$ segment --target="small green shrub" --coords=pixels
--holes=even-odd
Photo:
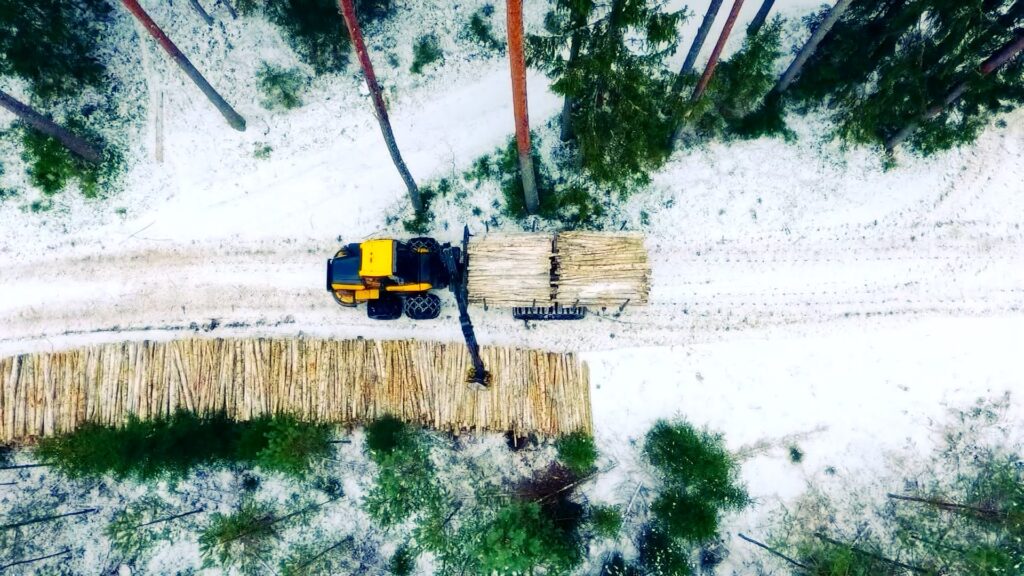
[[[478,559],[481,573],[516,574],[528,574],[539,568],[559,573],[568,571],[580,561],[580,548],[571,536],[558,529],[552,519],[543,514],[538,503],[513,501],[501,508],[480,536],[475,555]]]
[[[505,42],[495,36],[492,23],[492,16],[495,8],[490,4],[486,4],[475,12],[472,15],[462,35],[485,49],[503,54],[505,50]]]
[[[297,108],[303,104],[300,94],[307,80],[298,68],[284,68],[273,66],[264,61],[257,72],[257,85],[262,95],[261,104],[267,110],[281,109],[286,110]]]
[[[699,429],[683,421],[671,422],[659,420],[648,433],[644,447],[644,455],[658,471],[663,485],[652,506],[656,529],[667,536],[692,543],[700,543],[710,539],[717,533],[720,515],[724,512],[742,509],[748,502],[748,495],[739,480],[739,465],[725,447],[723,436]]]
[[[391,559],[389,568],[392,576],[410,576],[415,568],[415,556],[411,549],[408,545],[403,545],[398,547]]]
[[[802,462],[804,455],[803,451],[796,445],[793,445],[788,448],[789,457],[791,462],[795,464]]]
[[[28,166],[29,181],[45,195],[52,196],[64,190],[72,182],[76,180],[84,197],[95,198],[101,195],[101,182],[119,168],[119,159],[112,156],[99,164],[90,163],[73,154],[56,139],[30,128],[25,127],[22,135],[23,157]],[[81,123],[73,119],[66,124],[70,131],[95,142],[100,141],[96,136],[85,134]]]
[[[593,506],[590,511],[590,521],[594,534],[601,538],[615,538],[619,533],[622,527],[623,521],[622,515],[618,508],[613,506]]]
[[[170,521],[159,521],[187,512],[170,508],[167,503],[155,497],[147,496],[137,501],[129,503],[124,509],[115,514],[111,521],[104,529],[104,533],[111,543],[113,549],[126,558],[138,558],[149,553],[157,543],[168,540],[172,537]],[[182,522],[187,520],[180,518],[172,522]],[[194,518],[191,514],[185,518]]]
[[[385,415],[375,420],[366,426],[366,446],[370,454],[378,463],[382,456],[392,454],[397,450],[407,448],[413,439],[413,434],[406,423],[392,415]]]
[[[269,427],[265,434],[265,446],[257,453],[256,462],[262,469],[277,471],[296,477],[304,476],[312,460],[326,456],[329,452],[331,429],[328,425],[303,423],[290,416],[279,416],[269,422]]]
[[[593,437],[585,432],[575,432],[558,438],[556,445],[559,460],[569,469],[579,476],[583,476],[590,473],[594,469],[598,454]]]
[[[436,195],[436,191],[431,186],[423,186],[419,188],[422,207],[410,218],[403,221],[403,227],[409,234],[425,234],[429,233],[434,221],[434,215],[431,208],[431,205]]]
[[[6,188],[0,186],[0,205],[7,200],[13,198],[17,196],[17,191],[12,189]],[[5,172],[4,166],[0,163],[0,178],[2,178]]]
[[[239,509],[232,514],[216,513],[212,515],[210,523],[199,535],[199,543],[204,569],[217,566],[227,569],[237,568],[243,574],[263,574],[270,561],[279,534],[275,526],[274,510],[269,506],[251,501],[244,501]]]
[[[182,411],[169,416],[144,421],[133,417],[121,428],[87,424],[70,433],[41,440],[36,450],[37,457],[73,477],[99,476],[109,472],[118,478],[132,477],[144,480],[164,475],[181,478],[196,466],[235,463],[246,465],[260,465],[266,470],[301,475],[310,460],[327,451],[329,430],[321,425],[300,422],[288,416],[265,417],[243,422],[232,421],[223,413],[201,416]]]
[[[434,467],[430,459],[428,450],[416,432],[400,421],[390,416],[385,416],[367,426],[367,450],[371,458],[378,464],[379,468],[375,483],[366,497],[365,503],[368,514],[383,526],[387,527],[402,523],[422,512],[428,511],[441,505],[444,494],[435,481]]]
[[[907,573],[904,569],[862,553],[858,553],[848,547],[829,544],[814,538],[810,538],[797,545],[797,556],[805,566],[809,566],[811,570],[804,572],[809,576],[902,576]]]
[[[257,143],[255,145],[253,155],[256,159],[263,160],[269,159],[273,151],[272,145],[265,143]]]
[[[718,531],[719,512],[714,501],[699,498],[677,489],[662,490],[651,505],[651,510],[658,522],[672,537],[695,543],[705,542],[711,539]]]
[[[559,222],[567,229],[595,227],[606,211],[596,197],[590,182],[576,176],[567,181],[553,178],[540,155],[540,140],[534,136],[533,159],[540,203],[538,213],[540,217]],[[470,169],[462,177],[477,188],[487,179],[497,183],[501,189],[504,202],[500,205],[504,214],[512,219],[521,220],[528,216],[526,208],[515,139],[511,138],[507,145],[490,154],[477,158]],[[561,171],[572,174],[579,171],[567,166]]]
[[[689,561],[687,552],[670,536],[660,529],[648,527],[642,531],[637,546],[639,553],[639,563],[645,575],[652,576],[690,576],[693,572],[693,568]]]
[[[410,69],[413,74],[421,74],[424,68],[438,61],[443,61],[443,53],[440,47],[438,37],[433,34],[427,34],[419,37],[413,48],[414,58]]]
[[[746,492],[739,483],[739,465],[725,447],[724,437],[720,434],[698,429],[683,421],[671,422],[660,419],[648,433],[644,447],[644,454],[660,473],[668,484],[681,487],[694,494],[733,507],[743,507],[747,502]]]

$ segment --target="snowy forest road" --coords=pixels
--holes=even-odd
[[[591,350],[639,346],[685,344],[748,328],[822,323],[853,318],[939,314],[960,316],[995,315],[1024,311],[1024,234],[1017,228],[964,223],[944,225],[928,237],[908,240],[901,229],[873,229],[870,235],[823,230],[812,237],[794,238],[786,232],[745,239],[702,242],[657,238],[647,240],[654,272],[650,304],[593,314],[567,331],[565,323],[533,323],[527,328],[505,310],[473,308],[481,342],[531,346],[559,350]],[[266,240],[227,247],[203,244],[33,260],[5,266],[1,274],[6,296],[0,303],[0,354],[102,341],[169,337],[196,332],[209,335],[254,334],[459,340],[460,336],[452,300],[439,320],[382,322],[367,319],[363,311],[338,308],[324,288],[324,264],[335,245]]]

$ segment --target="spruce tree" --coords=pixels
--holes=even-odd
[[[663,2],[648,3],[642,0],[614,0],[607,5],[596,5],[590,1],[559,0],[545,21],[546,35],[530,37],[531,63],[543,69],[553,80],[552,89],[569,100],[572,143],[582,166],[597,183],[623,188],[632,182],[647,180],[648,171],[661,165],[670,153],[669,143],[675,120],[666,110],[673,77],[665,71],[665,58],[675,51],[678,42],[677,29],[684,18],[683,11],[665,11]],[[572,58],[564,57],[567,50]]]
[[[26,82],[32,95],[46,103],[51,99],[70,97],[88,87],[100,87],[107,69],[100,56],[101,47],[96,40],[102,33],[101,22],[109,17],[112,8],[102,0],[83,0],[72,2],[57,0],[0,0],[0,77],[15,76]]]
[[[895,138],[908,124],[919,122],[918,128],[906,138],[906,146],[923,155],[971,142],[992,119],[1024,103],[1024,66],[1018,53],[990,73],[982,73],[983,63],[1014,42],[1019,28],[1024,24],[1024,10],[1021,0],[863,0],[852,4],[811,58],[789,92],[806,107],[822,106],[830,110],[836,123],[836,135],[846,143],[880,145]],[[949,93],[963,82],[965,89],[947,104]],[[932,113],[939,102],[944,104],[936,113]]]

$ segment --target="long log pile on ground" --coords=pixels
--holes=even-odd
[[[577,304],[587,306],[619,306],[628,300],[632,304],[647,304],[650,288],[650,268],[642,234],[634,233],[563,232],[556,235],[555,275],[555,299],[563,304]]]
[[[71,431],[86,421],[119,426],[132,413],[144,419],[182,409],[204,413],[224,410],[229,416],[242,420],[269,413],[289,413],[310,421],[356,424],[387,414],[441,430],[509,430],[553,435],[591,429],[588,371],[576,356],[513,348],[483,347],[481,353],[493,380],[487,391],[472,391],[464,382],[470,362],[464,345],[413,341],[258,339],[194,339],[165,342],[127,342],[53,353],[28,354],[0,359],[0,443]]]
[[[492,304],[498,306],[519,306],[548,305],[552,297],[551,275],[552,259],[552,236],[543,234],[492,234],[470,242],[468,246],[469,263],[468,284],[468,295],[471,302]]]
[[[628,301],[632,304],[647,304],[650,288],[650,266],[642,235],[637,233],[561,232],[553,237],[549,234],[490,235],[469,242],[469,264],[468,291],[471,302],[507,307],[524,306],[549,306],[553,301],[565,305],[597,306],[602,307],[619,306]]]

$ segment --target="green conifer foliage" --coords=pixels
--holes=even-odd
[[[700,543],[709,540],[717,533],[721,514],[727,511],[736,511],[745,507],[750,500],[739,478],[739,464],[726,448],[722,435],[698,429],[685,422],[670,422],[662,420],[657,422],[648,433],[644,447],[644,455],[657,470],[663,485],[651,508],[658,528],[671,538],[690,543]]]
[[[336,0],[238,0],[238,10],[245,15],[263,14],[266,18],[281,28],[292,48],[304,62],[313,67],[316,74],[336,73],[344,70],[349,62],[350,45],[347,31]],[[362,25],[385,17],[392,12],[392,0],[356,0],[356,10]]]
[[[113,8],[104,0],[80,0],[72,2],[60,0],[0,0],[0,76],[16,76],[26,81],[33,95],[44,101],[71,96],[90,86],[99,87],[107,70],[99,55],[100,47],[97,40],[101,35],[101,24],[109,15]]]
[[[790,91],[793,98],[804,107],[823,107],[831,111],[836,122],[836,135],[846,143],[877,145],[932,107],[941,103],[953,87],[966,80],[969,86],[962,96],[925,123],[906,142],[911,149],[924,155],[971,142],[995,117],[1024,103],[1024,59],[1018,57],[992,73],[984,76],[978,69],[983,61],[1016,36],[1024,22],[1024,4],[1018,0],[863,0],[853,3],[819,47]]]
[[[479,561],[480,574],[530,574],[540,566],[556,573],[569,570],[578,563],[579,551],[571,536],[558,528],[550,517],[543,513],[540,505],[535,502],[513,501],[497,511],[495,517],[485,528],[475,554]]]
[[[681,11],[665,11],[663,2],[646,2],[642,0],[615,0],[605,5],[586,0],[559,0],[545,19],[546,35],[529,38],[531,65],[541,68],[553,79],[552,90],[569,98],[572,104],[569,110],[574,144],[580,162],[595,182],[624,188],[631,183],[647,181],[647,172],[663,164],[671,151],[669,144],[674,127],[674,118],[665,112],[665,101],[670,93],[672,76],[665,71],[665,59],[675,51],[678,43],[677,28],[686,15]]]
[[[780,45],[783,20],[776,17],[754,34],[746,37],[740,50],[720,64],[703,98],[694,104],[688,100],[680,104],[684,114],[689,110],[685,119],[701,137],[718,137],[736,134],[743,136],[759,136],[761,131],[748,128],[746,120],[754,111],[775,82],[775,63],[781,54]]]

